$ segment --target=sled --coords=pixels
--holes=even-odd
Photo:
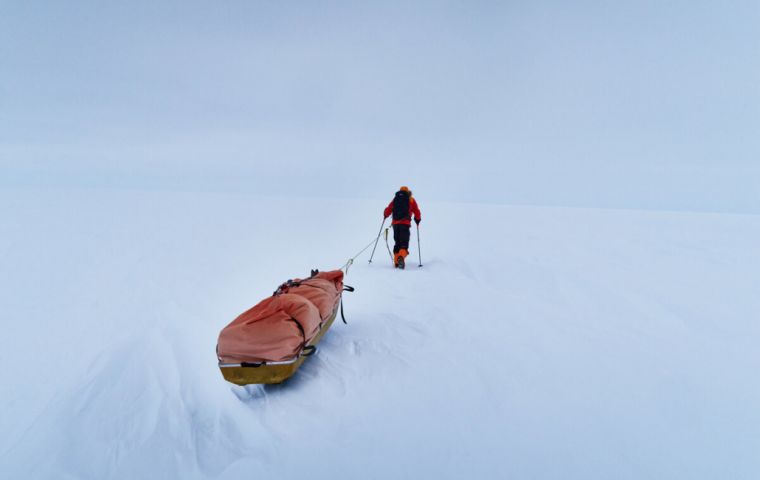
[[[289,280],[278,287],[274,294],[240,315],[221,331],[217,345],[217,356],[220,370],[225,380],[238,385],[280,383],[291,377],[308,357],[316,353],[316,346],[335,320],[341,305],[343,291],[353,291],[353,287],[343,287],[343,271],[320,272],[315,269],[307,279]]]
[[[223,376],[227,381],[238,385],[259,384],[278,384],[291,377],[309,356],[313,355],[316,351],[316,346],[335,320],[338,312],[337,307],[331,317],[323,325],[318,334],[310,344],[303,348],[295,358],[285,361],[273,362],[226,364],[220,362],[219,367]]]

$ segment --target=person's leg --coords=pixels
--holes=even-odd
[[[408,253],[408,246],[410,234],[410,227],[406,225],[393,225],[394,231],[394,256],[393,260],[395,266],[403,268],[403,260]]]
[[[404,258],[408,255],[408,251],[410,238],[410,226],[404,225],[400,225],[398,242],[399,252]]]
[[[394,254],[398,253],[400,248],[400,244],[403,233],[401,232],[403,225],[398,225],[396,224],[391,226],[393,227],[394,245],[393,250]]]
[[[401,225],[392,225],[393,229],[394,242],[393,253],[393,262],[395,267],[398,267],[399,252],[400,246],[400,240],[401,236],[400,229]]]

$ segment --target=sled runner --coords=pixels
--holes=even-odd
[[[328,272],[313,271],[309,278],[290,280],[279,287],[274,294],[239,316],[220,332],[217,351],[220,370],[227,381],[240,385],[281,383],[295,373],[307,357],[315,353],[317,344],[335,320],[339,310],[343,291],[352,291],[352,287],[344,287],[342,270]]]

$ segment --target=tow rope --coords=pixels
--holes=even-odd
[[[394,258],[388,243],[388,236],[390,228],[386,228],[385,231],[385,241],[389,256],[392,264],[395,264]]]
[[[353,264],[355,259],[358,257],[371,246],[375,243],[376,239],[373,238],[367,246],[366,246],[356,254],[353,257],[349,258],[347,262],[340,268],[340,270],[344,270],[344,272],[347,276],[349,267]]]
[[[357,253],[346,261],[346,263],[339,269],[343,270],[345,275],[347,275],[350,267],[358,257],[374,244],[376,246],[379,235],[374,238],[363,248]],[[389,228],[385,228],[385,242],[392,263],[393,261],[393,256],[391,253],[388,243],[388,238]],[[343,302],[343,298],[341,294],[340,305],[340,310],[341,318],[344,324],[347,324],[344,312]],[[344,284],[343,292],[354,292],[355,288]],[[312,277],[319,271],[312,270]],[[382,225],[381,227],[381,235],[382,233]]]

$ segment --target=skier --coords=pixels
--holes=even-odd
[[[392,214],[393,216],[392,225],[394,233],[394,264],[396,268],[404,269],[405,263],[405,258],[408,254],[412,214],[414,214],[414,221],[418,226],[421,220],[421,213],[416,200],[412,197],[412,193],[407,186],[402,186],[384,211],[384,218],[388,218]]]

